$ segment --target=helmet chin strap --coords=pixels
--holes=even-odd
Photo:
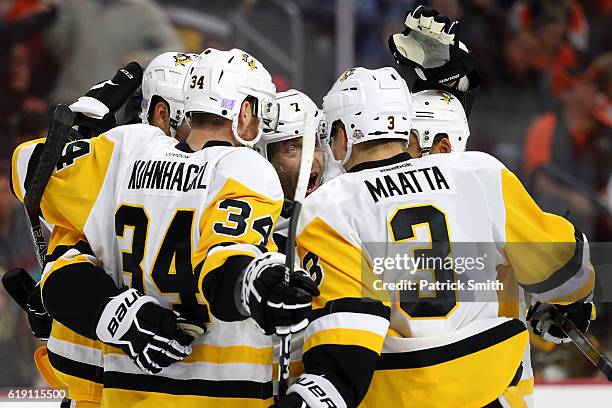
[[[242,145],[251,148],[253,148],[261,138],[263,134],[263,122],[260,118],[260,121],[257,136],[252,140],[248,141],[243,139],[238,133],[238,114],[232,120],[232,132],[237,141]]]
[[[351,156],[352,152],[353,140],[350,138],[348,138],[347,143],[347,151],[344,158],[341,161],[341,165],[344,167],[349,160]]]

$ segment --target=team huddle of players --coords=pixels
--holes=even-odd
[[[245,51],[208,49],[201,54],[163,53],[144,71],[141,124],[118,126],[93,138],[71,141],[45,190],[40,212],[53,231],[38,293],[53,322],[46,346],[36,352],[36,363],[51,386],[68,388],[71,406],[298,407],[530,407],[534,378],[530,367],[524,291],[531,294],[534,331],[553,342],[565,340],[546,318],[552,304],[563,305],[585,330],[590,318],[594,277],[586,237],[566,219],[540,210],[515,176],[493,157],[479,152],[464,152],[469,133],[464,107],[476,82],[464,46],[454,37],[455,23],[421,6],[406,17],[406,30],[389,39],[396,60],[416,68],[422,90],[413,94],[395,68],[346,70],[325,95],[321,111],[307,95],[295,90],[277,93],[265,66]],[[374,290],[373,259],[381,254],[407,253],[420,257],[462,256],[458,242],[493,242],[497,251],[486,259],[481,280],[502,280],[506,292],[486,301],[465,301],[451,289],[422,293],[416,290],[390,292]],[[297,181],[306,114],[320,121],[308,190],[299,219],[296,250],[299,260],[288,286],[284,285],[286,224]],[[274,401],[274,335],[295,333],[290,387],[286,396]],[[22,201],[44,139],[19,145],[13,156],[13,189]],[[109,113],[95,98],[84,97],[72,106],[73,111],[95,118]],[[416,278],[444,282],[457,279],[454,269],[441,266],[434,270],[412,270]],[[394,270],[384,270],[383,279],[390,283],[403,278]],[[555,251],[540,243],[562,243]]]

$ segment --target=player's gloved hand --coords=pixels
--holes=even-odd
[[[580,331],[585,332],[588,330],[590,323],[595,317],[595,308],[592,302],[578,302],[567,305],[553,305],[536,301],[531,306],[527,314],[527,320],[529,320],[535,334],[550,342],[557,344],[571,341],[560,328],[554,324],[551,317],[553,313],[562,314],[566,313],[568,318]]]
[[[241,281],[241,294],[240,298],[242,309],[248,313],[266,335],[276,334],[280,335],[298,332],[306,327],[312,306],[312,296],[319,296],[319,291],[317,286],[306,271],[297,266],[291,275],[289,285],[284,285],[286,267],[285,262],[285,255],[275,252],[270,252],[261,255],[253,260],[246,269]]]
[[[95,85],[83,96],[70,106],[71,110],[76,113],[74,122],[78,127],[79,132],[85,137],[93,137],[110,129],[117,125],[115,113],[120,107],[124,105],[129,98],[140,85],[142,81],[143,71],[142,67],[136,62],[132,62],[119,69],[113,78]]]
[[[274,407],[277,408],[324,408],[331,407],[346,408],[348,404],[332,382],[324,376],[309,374],[303,374],[288,388],[286,396],[278,400]]]
[[[27,313],[28,319],[33,335],[39,339],[45,341],[49,339],[53,318],[48,314],[43,305],[40,288],[40,284],[38,282],[30,294],[27,301]]]
[[[459,32],[459,22],[451,21],[449,17],[439,14],[436,10],[419,5],[415,10],[409,11],[405,20],[405,31],[391,35],[388,42],[390,50],[398,64],[412,66],[420,80],[427,82],[422,89],[456,89],[465,92],[469,86],[468,75],[474,67],[474,58],[465,45],[456,38]]]
[[[290,393],[283,397],[278,400],[275,404],[270,407],[272,408],[311,408],[304,400],[301,396],[295,393]]]
[[[163,308],[155,298],[141,293],[134,289],[129,289],[110,299],[104,309],[96,327],[96,334],[101,341],[119,347],[127,353],[141,370],[148,373],[159,373],[161,369],[181,360],[192,352],[190,344],[200,335],[204,333],[204,328],[180,318],[176,312]]]

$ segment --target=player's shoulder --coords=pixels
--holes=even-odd
[[[360,173],[344,173],[326,182],[304,199],[300,218],[300,222],[305,224],[317,217],[324,219],[327,223],[336,224],[342,218],[352,218],[355,214],[357,208],[361,208],[363,203],[363,196],[359,196],[361,179]]]
[[[272,172],[276,176],[276,172],[271,164],[261,155],[252,149],[245,147],[222,146],[220,147],[212,147],[212,149],[219,149],[219,153],[222,157],[219,162],[218,166],[223,171],[228,171],[233,174],[236,173],[243,173],[246,178],[259,178],[271,176]],[[274,177],[278,180],[278,176]]]
[[[305,198],[303,206],[307,207],[320,208],[320,206],[325,204],[329,206],[345,200],[350,200],[350,197],[356,190],[350,186],[358,180],[353,173],[343,173],[326,182]]]
[[[420,159],[416,159],[413,163],[417,164],[434,163],[441,166],[450,167],[457,170],[478,171],[494,170],[497,171],[505,168],[504,164],[500,162],[497,158],[487,153],[478,151],[468,151],[464,152],[456,152],[445,154],[435,154],[426,156]]]
[[[141,143],[147,139],[156,138],[161,136],[168,137],[162,130],[154,126],[146,124],[130,124],[128,125],[121,125],[107,131],[100,135],[101,136],[114,141],[127,142]]]
[[[216,175],[220,180],[227,179],[231,179],[243,185],[249,189],[257,192],[264,193],[271,198],[276,200],[284,198],[278,175],[271,163],[258,153],[250,148],[242,147],[237,147],[223,146],[221,147],[212,147],[204,149],[218,149],[217,154],[221,156],[216,166]]]

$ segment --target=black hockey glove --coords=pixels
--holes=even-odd
[[[181,360],[192,352],[190,344],[200,335],[204,333],[204,328],[180,318],[176,312],[163,308],[155,298],[141,293],[134,289],[129,289],[110,299],[104,309],[96,327],[96,334],[101,341],[121,348],[129,355],[139,368],[145,372],[154,374],[160,372],[163,368]]]
[[[241,308],[248,316],[252,317],[264,334],[269,335],[274,334],[281,335],[298,332],[304,329],[307,325],[312,306],[312,297],[320,295],[317,286],[306,271],[297,267],[290,277],[290,285],[284,285],[286,267],[285,262],[285,255],[275,252],[271,252],[262,255],[254,259],[248,266],[240,282],[240,294]]]
[[[137,88],[141,85],[143,73],[142,67],[137,62],[132,62],[118,70],[112,79],[96,84],[83,96],[70,106],[71,110],[76,113],[74,125],[78,125],[79,132],[86,138],[93,137],[110,129],[117,126],[115,112],[125,104]]]
[[[468,76],[474,67],[474,58],[465,45],[456,38],[459,32],[459,22],[451,21],[449,17],[439,14],[436,10],[419,5],[415,10],[409,11],[405,20],[406,29],[401,33],[397,33],[390,36],[388,42],[390,50],[398,64],[413,67],[420,81],[419,89],[458,90],[464,92],[468,90],[469,86]]]
[[[301,396],[295,393],[290,393],[283,397],[278,400],[271,408],[310,408]]]
[[[40,287],[40,283],[38,282],[28,297],[27,306],[27,313],[28,319],[33,335],[39,339],[45,341],[49,339],[53,318],[48,314],[43,305]]]
[[[550,342],[557,344],[569,342],[570,340],[562,330],[558,326],[554,324],[551,318],[551,314],[567,314],[567,318],[583,333],[587,331],[590,325],[591,320],[595,319],[595,308],[592,302],[578,302],[567,305],[553,305],[537,301],[530,306],[527,316],[527,320],[529,320],[535,334]]]
[[[326,408],[330,407],[347,408],[348,404],[334,385],[329,379],[322,375],[303,374],[287,389],[287,395],[277,401],[273,407],[278,408]]]
[[[41,340],[47,340],[51,332],[52,319],[43,306],[40,287],[26,270],[22,268],[15,268],[5,273],[2,277],[2,283],[8,293],[22,309],[26,311],[33,335]]]

